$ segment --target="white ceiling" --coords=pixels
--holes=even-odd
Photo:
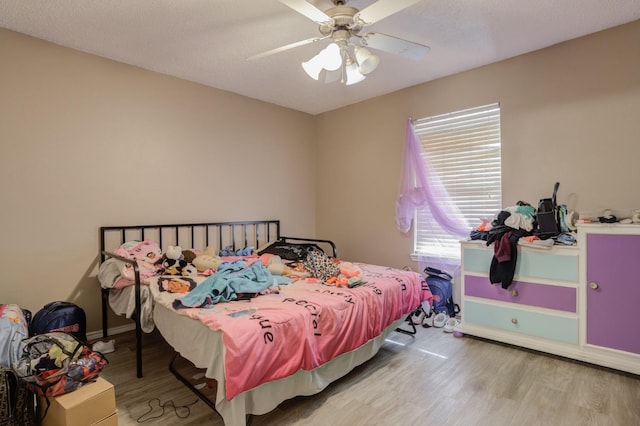
[[[351,86],[312,80],[305,74],[300,65],[321,50],[329,41],[318,42],[248,62],[247,57],[287,44],[319,35],[317,24],[276,0],[0,0],[0,26],[64,46],[312,114],[317,114],[414,85],[549,46],[567,40],[640,19],[640,0],[425,0],[373,24],[366,30],[388,34],[430,46],[432,50],[423,61],[417,62],[392,54],[376,51],[382,60],[379,66],[364,82]],[[372,4],[374,0],[351,0],[347,4],[360,10]],[[333,6],[330,0],[308,0],[323,11]]]

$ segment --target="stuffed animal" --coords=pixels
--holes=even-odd
[[[197,269],[189,262],[185,259],[184,252],[180,246],[168,246],[166,251],[163,256],[162,263],[161,275],[172,275],[193,276],[197,275]]]
[[[198,255],[192,250],[182,250],[182,253],[183,259],[189,263],[193,263],[193,261],[196,257]]]
[[[165,257],[170,259],[179,260],[183,260],[184,258],[183,254],[182,253],[182,248],[179,246],[168,246],[168,247],[165,253]]]
[[[187,262],[181,259],[173,259],[166,257],[162,263],[162,268],[160,272],[161,275],[182,275],[182,271],[188,264]]]
[[[203,252],[196,256],[192,262],[199,272],[203,272],[210,269],[217,270],[219,266],[222,262],[222,260],[219,256],[215,256],[215,250],[211,247],[207,247]]]
[[[184,276],[188,277],[197,276],[198,272],[196,266],[191,263],[187,263],[187,265],[182,268],[181,275]]]
[[[260,255],[260,260],[263,264],[273,275],[277,275],[286,276],[290,275],[293,271],[290,267],[284,264],[280,256],[267,253],[263,253],[265,254]]]

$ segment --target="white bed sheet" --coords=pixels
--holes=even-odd
[[[369,341],[357,349],[339,356],[327,363],[311,371],[301,370],[291,376],[264,384],[236,396],[230,401],[225,398],[224,369],[224,348],[221,332],[212,330],[197,320],[176,313],[161,304],[155,304],[153,314],[156,327],[168,343],[182,356],[199,368],[205,369],[205,376],[216,380],[218,384],[215,405],[218,412],[222,417],[226,426],[246,426],[246,414],[260,415],[271,411],[284,401],[296,396],[317,394],[334,381],[345,375],[357,366],[372,358],[378,351],[389,334],[403,323],[403,319],[399,319],[386,328],[379,336]]]

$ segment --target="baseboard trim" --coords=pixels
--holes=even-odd
[[[108,336],[111,336],[135,330],[135,323],[130,324],[106,329],[108,332]],[[87,340],[90,341],[103,339],[102,330],[97,331],[92,331],[87,333]]]

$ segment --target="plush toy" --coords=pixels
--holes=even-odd
[[[263,264],[273,275],[277,275],[286,276],[290,275],[293,271],[290,267],[284,264],[280,256],[267,253],[263,253],[265,254],[260,255],[260,260]]]
[[[189,263],[193,263],[193,261],[196,257],[198,255],[192,250],[182,250],[182,253],[183,259]]]
[[[187,263],[187,265],[182,268],[181,275],[184,276],[188,277],[197,276],[198,272],[196,266],[191,263]]]
[[[219,256],[215,256],[215,250],[211,247],[207,247],[203,252],[196,256],[192,262],[199,272],[203,272],[210,269],[217,270],[219,266],[222,262],[222,260]]]
[[[162,268],[160,272],[161,275],[182,275],[182,271],[188,264],[187,262],[181,259],[173,259],[166,257],[162,263]]]
[[[161,275],[172,275],[193,276],[197,275],[197,268],[185,259],[184,252],[180,246],[168,246],[166,251],[163,256],[162,263]]]
[[[179,260],[184,260],[184,257],[182,253],[182,248],[179,246],[168,246],[168,247],[165,253],[165,257],[170,259]]]

